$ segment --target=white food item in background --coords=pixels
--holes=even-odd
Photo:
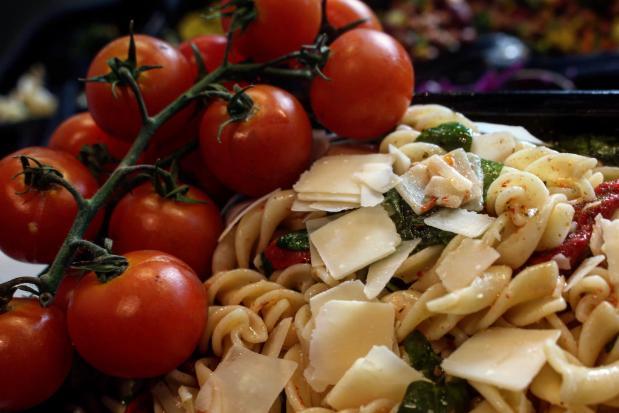
[[[487,134],[498,132],[507,132],[514,136],[518,140],[530,143],[537,145],[545,145],[545,143],[533,135],[527,130],[521,126],[515,126],[500,124],[480,122],[476,122],[477,127],[479,132]]]
[[[591,257],[584,260],[571,275],[563,291],[567,292],[571,289],[580,281],[586,276],[595,268],[605,260],[605,255],[597,255],[592,257]]]
[[[471,238],[475,238],[483,234],[486,230],[496,219],[485,214],[480,214],[462,209],[443,209],[424,219],[424,223],[429,226],[445,231],[451,232]]]
[[[328,385],[336,384],[357,359],[366,355],[373,346],[386,346],[391,348],[394,334],[395,311],[393,306],[387,303],[354,301],[332,300],[323,305],[315,319],[315,327],[311,335],[309,346],[309,365],[304,372],[304,376],[315,391],[324,391]]]
[[[201,411],[219,411],[223,413],[267,413],[297,368],[297,362],[265,356],[251,351],[242,346],[234,345],[217,367],[196,398],[196,410]],[[217,392],[220,405],[216,407],[211,405],[213,399],[212,392]]]
[[[408,386],[412,381],[426,380],[423,375],[397,356],[388,348],[384,346],[374,346],[366,356],[356,360],[325,398],[326,403],[338,410],[359,407],[378,399],[388,399],[398,403],[402,400]]]
[[[604,243],[601,249],[605,255],[611,284],[616,287],[619,286],[619,220],[615,220],[611,221],[606,219],[601,219],[603,238]]]
[[[364,284],[359,280],[352,280],[350,281],[346,281],[332,288],[311,297],[309,302],[311,311],[314,316],[318,315],[319,312],[323,305],[333,300],[348,301],[367,301],[367,297],[364,291]]]
[[[372,299],[378,296],[385,287],[389,281],[394,275],[396,271],[421,241],[421,238],[409,241],[403,241],[401,245],[396,249],[394,253],[383,259],[372,264],[369,268],[364,291],[367,298]]]
[[[354,272],[393,253],[402,240],[396,230],[395,225],[385,210],[380,206],[368,208],[362,208],[346,214],[314,231],[309,237],[332,276],[336,279],[341,279]]]
[[[602,215],[598,214],[595,219],[590,240],[589,245],[591,252],[595,255],[599,255],[603,254],[602,249],[603,243],[602,220],[604,219]]]
[[[465,238],[455,250],[445,256],[437,267],[436,272],[447,290],[451,292],[463,288],[468,287],[472,282],[492,265],[500,256],[497,251],[480,240]]]
[[[546,355],[544,351],[544,345],[548,342],[555,343],[560,335],[560,330],[530,330],[514,328],[491,328],[474,335],[466,341],[440,364],[447,374],[457,377],[488,384],[504,389],[514,391],[520,391],[525,390],[546,362]]]
[[[515,138],[509,131],[501,131],[473,136],[471,148],[471,152],[480,156],[481,158],[497,162],[502,162],[515,151]]]

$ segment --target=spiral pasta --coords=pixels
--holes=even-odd
[[[380,152],[392,155],[394,171],[403,179],[413,171],[427,173],[420,194],[435,197],[428,210],[418,210],[400,194],[411,211],[389,210],[398,234],[392,251],[362,268],[333,277],[313,241],[312,232],[344,215],[328,215],[324,211],[292,212],[297,194],[291,190],[277,191],[245,211],[221,239],[213,257],[213,276],[204,283],[210,304],[208,323],[198,350],[206,357],[195,365],[195,375],[175,371],[154,386],[156,409],[167,412],[195,412],[195,406],[211,406],[214,412],[226,412],[217,382],[217,367],[235,350],[249,351],[279,361],[292,362],[296,366],[269,413],[389,413],[398,411],[405,387],[387,383],[398,390],[370,402],[346,399],[352,407],[338,411],[329,394],[344,381],[341,375],[313,387],[311,372],[330,361],[312,359],[327,356],[345,358],[353,350],[358,330],[341,324],[346,317],[329,313],[333,307],[352,312],[360,303],[389,308],[388,344],[379,345],[393,359],[381,359],[382,367],[412,369],[410,338],[420,332],[437,356],[448,359],[486,333],[499,331],[551,333],[552,337],[530,350],[532,359],[540,360],[523,386],[452,373],[443,362],[444,376],[434,384],[439,388],[455,376],[463,380],[475,396],[470,403],[471,413],[602,412],[619,406],[619,313],[616,307],[617,276],[605,234],[596,234],[588,251],[597,254],[573,269],[564,253],[540,260],[536,258],[565,245],[583,210],[599,201],[595,191],[604,178],[593,158],[563,153],[522,141],[512,133],[479,134],[475,124],[460,114],[439,105],[417,105],[408,110],[400,126],[381,142]],[[457,149],[448,153],[438,145],[417,141],[421,131],[447,122],[460,122],[474,131],[472,152],[503,165],[484,188],[479,156]],[[304,230],[314,218],[326,218],[308,232],[303,261],[293,261],[276,269],[266,267],[264,259],[283,234]],[[448,238],[430,237],[443,227],[425,220],[429,211],[440,208],[465,210],[462,216],[484,220],[484,228],[472,234],[458,228]],[[417,232],[405,233],[393,214],[414,214],[414,225],[422,228],[424,246],[398,257],[396,252],[402,241],[422,244]],[[353,383],[365,375],[382,374],[368,357],[357,357],[346,367]],[[324,326],[352,333],[351,343],[329,342],[324,352],[315,351],[317,341],[330,337]],[[461,268],[448,266],[467,247],[479,253],[480,260],[467,260]],[[369,314],[354,322],[362,327],[362,340],[370,338],[375,322]],[[437,197],[445,187],[471,193],[455,202]],[[362,231],[366,223],[356,222],[357,227],[335,230],[331,236],[338,239],[340,230],[354,232],[356,239],[373,238]],[[319,197],[344,200],[358,195],[352,186],[349,193],[316,192]],[[379,295],[363,295],[369,282],[383,277]],[[448,269],[458,272],[456,282],[448,282]],[[486,348],[488,358],[493,358],[493,347]],[[417,372],[421,381],[432,379]],[[320,176],[324,182],[338,177]],[[356,254],[372,254],[370,248]],[[462,227],[471,223],[463,218]],[[478,193],[472,197],[474,184]],[[338,306],[327,305],[338,300]]]

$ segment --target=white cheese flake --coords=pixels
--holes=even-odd
[[[333,300],[323,305],[315,319],[315,327],[311,335],[309,346],[309,364],[303,374],[314,390],[321,392],[325,390],[328,385],[336,384],[357,359],[366,355],[373,346],[386,346],[391,348],[394,333],[395,311],[393,306],[387,303]]]
[[[442,230],[473,238],[477,237],[484,233],[489,226],[497,219],[485,214],[480,214],[462,209],[441,209],[440,211],[424,219],[424,223],[429,226]]]
[[[435,270],[447,290],[451,292],[469,286],[475,278],[479,276],[493,264],[500,256],[497,251],[480,240],[474,240],[466,237],[455,250],[445,256]]]
[[[555,343],[560,335],[560,330],[534,330],[511,328],[491,328],[475,335],[467,340],[448,357],[443,362],[441,366],[447,374],[457,377],[489,384],[504,389],[514,391],[524,391],[546,362],[546,356],[544,350],[545,343],[550,342]]]
[[[330,273],[336,279],[341,279],[354,272],[393,253],[402,240],[396,230],[395,225],[385,210],[380,206],[368,208],[361,208],[345,215],[325,225],[311,234],[310,239]]]
[[[394,253],[371,265],[368,271],[365,289],[364,290],[366,296],[370,299],[377,297],[394,275],[397,270],[421,241],[421,238],[409,241],[405,241],[398,247]]]
[[[316,316],[324,304],[334,300],[347,301],[367,301],[367,298],[364,292],[364,284],[359,280],[350,280],[342,283],[321,293],[317,294],[310,298],[310,308],[313,315]]]
[[[355,361],[325,398],[326,403],[338,410],[357,408],[378,399],[387,399],[397,403],[401,401],[406,391],[407,386],[413,381],[426,380],[423,375],[397,356],[388,348],[384,346],[374,346],[366,356]]]
[[[255,353],[239,345],[234,345],[206,383],[202,388],[196,399],[196,408],[200,411],[210,411],[215,408],[208,403],[212,401],[210,394],[214,389],[219,393],[222,413],[267,413],[297,368],[297,363],[293,361],[270,357]]]

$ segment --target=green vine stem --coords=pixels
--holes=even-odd
[[[39,288],[41,292],[53,293],[57,288],[65,273],[65,269],[69,267],[78,248],[85,245],[83,239],[84,233],[97,213],[108,201],[123,178],[132,172],[154,168],[154,166],[141,165],[135,166],[140,155],[146,148],[150,140],[158,128],[195,99],[202,97],[204,92],[212,85],[223,80],[237,77],[264,75],[271,75],[309,79],[313,77],[315,71],[308,69],[290,69],[274,66],[286,60],[303,57],[304,51],[298,51],[266,63],[260,63],[224,64],[202,78],[189,89],[156,115],[150,116],[147,111],[140,89],[132,73],[124,68],[120,68],[120,74],[132,90],[139,106],[143,124],[132,146],[117,168],[91,199],[81,199],[81,195],[70,189],[64,183],[58,182],[73,194],[79,207],[77,215],[65,239],[48,271],[40,277]]]

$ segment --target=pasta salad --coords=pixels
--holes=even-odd
[[[619,203],[619,182],[607,179],[616,172],[590,157],[552,150],[523,128],[474,122],[447,108],[435,105],[412,105],[397,129],[382,140],[378,153],[345,154],[318,158],[291,189],[278,190],[234,211],[215,251],[212,276],[204,283],[210,303],[207,327],[201,342],[203,357],[185,372],[175,370],[153,388],[156,410],[168,412],[302,412],[306,413],[451,412],[602,412],[619,410],[619,315],[616,288],[619,278],[619,220],[614,220]]]

